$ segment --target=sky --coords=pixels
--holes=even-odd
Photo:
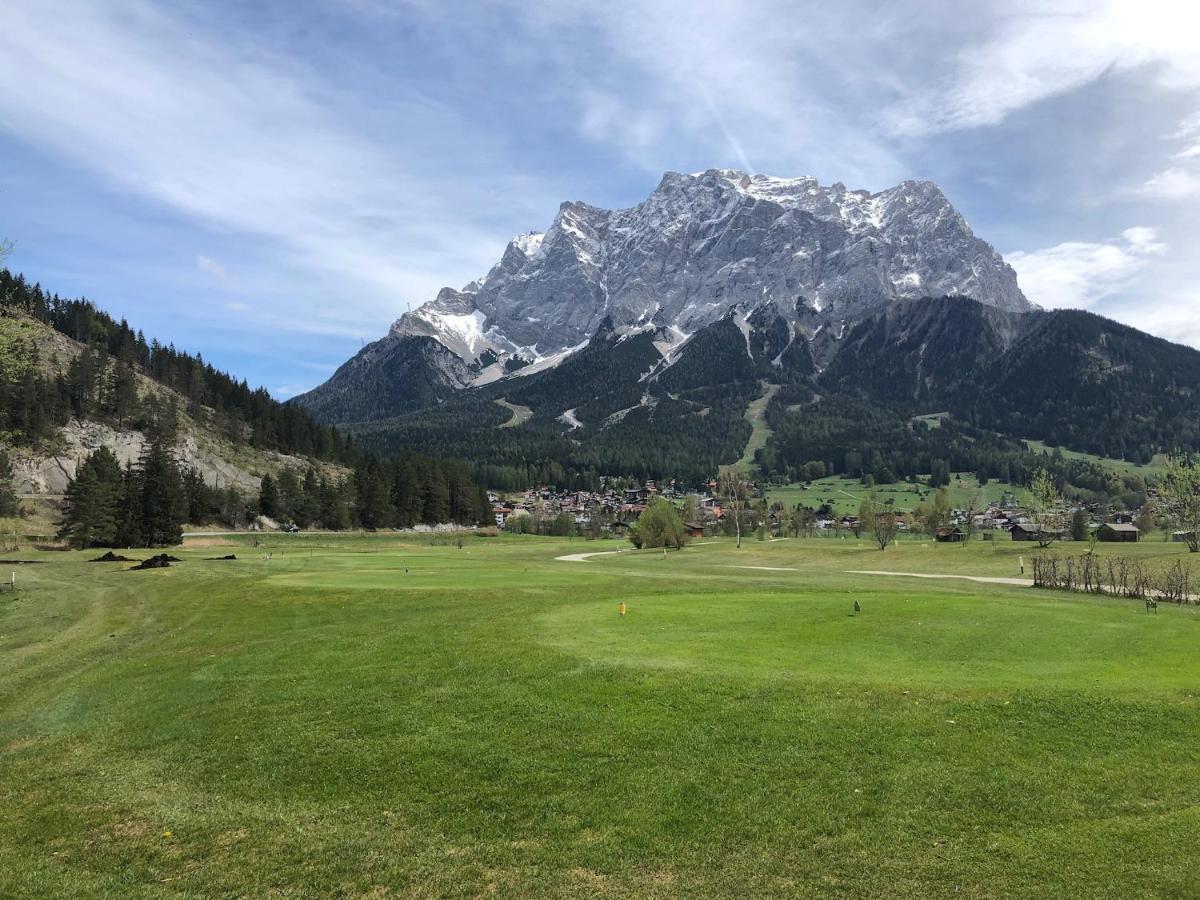
[[[877,191],[909,178],[935,180],[975,230],[1014,266],[1026,296],[1045,307],[1084,308],[1200,348],[1200,8],[1184,2],[1051,2],[796,3],[782,0],[546,2],[411,0],[6,0],[0,24],[0,236],[16,243],[7,265],[62,296],[79,296],[284,398],[315,386],[405,311],[487,272],[516,233],[546,229],[564,199],[623,208],[641,201],[667,172],[729,167]]]

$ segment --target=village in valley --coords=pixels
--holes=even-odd
[[[828,502],[786,503],[774,497],[770,486],[745,481],[745,494],[735,501],[722,492],[722,482],[713,479],[701,491],[689,490],[673,480],[660,485],[651,479],[637,485],[629,479],[603,479],[600,491],[562,490],[545,486],[508,494],[488,492],[496,527],[516,534],[623,538],[653,498],[662,498],[679,509],[687,535],[692,538],[734,535],[736,530],[762,537],[858,537],[871,530],[860,509],[853,513],[836,511]],[[1115,509],[1098,504],[1065,503],[1046,516],[1028,499],[1008,490],[998,499],[964,508],[949,505],[943,493],[940,508],[936,490],[918,487],[916,496],[930,499],[929,506],[891,510],[896,500],[885,500],[880,510],[894,517],[896,532],[948,543],[961,543],[976,538],[986,541],[1009,540],[1018,542],[1091,541],[1126,543],[1157,536],[1177,542],[1185,541],[1187,533],[1163,525],[1149,501],[1137,510]],[[741,511],[737,523],[731,513],[735,502]],[[798,490],[812,490],[809,484],[801,484]]]

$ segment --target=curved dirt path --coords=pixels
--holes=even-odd
[[[584,562],[593,557],[619,554],[629,551],[623,550],[614,550],[610,551],[604,551],[577,553],[554,557],[556,561],[573,562]]]
[[[617,550],[587,552],[570,554],[554,557],[555,561],[574,562],[584,562],[591,558],[595,557],[634,552],[636,548],[629,547]],[[689,546],[703,546],[707,544],[720,543],[717,541],[696,542]]]

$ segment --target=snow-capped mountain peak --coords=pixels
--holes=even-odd
[[[961,295],[1013,312],[1032,308],[1017,286],[1015,273],[989,245],[977,238],[935,183],[909,180],[878,193],[849,189],[841,183],[823,187],[814,177],[783,178],[722,168],[689,175],[667,172],[647,199],[632,208],[609,210],[578,202],[564,202],[547,231],[517,235],[490,273],[459,291],[449,290],[394,323],[392,334],[431,336],[469,365],[488,355],[544,359],[585,343],[607,317],[615,328],[657,326],[688,334],[716,321],[736,306],[749,310],[770,304],[798,331],[811,335],[823,324],[852,320],[895,300],[922,296]]]

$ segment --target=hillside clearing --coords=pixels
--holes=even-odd
[[[497,426],[501,428],[512,428],[520,426],[533,417],[533,411],[530,407],[512,403],[503,398],[496,398],[495,403],[511,412],[511,418]]]
[[[771,428],[767,425],[765,417],[766,408],[782,385],[768,383],[764,384],[763,393],[748,404],[745,417],[752,427],[752,432],[742,456],[734,466],[746,470],[751,470],[755,463],[755,452],[766,445],[773,433]]]

